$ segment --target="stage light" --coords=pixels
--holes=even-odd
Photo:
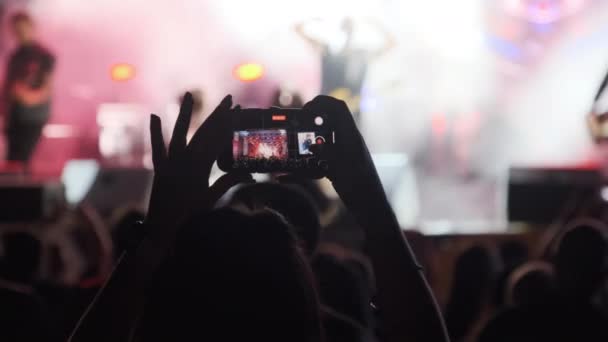
[[[600,195],[603,200],[607,202],[608,202],[608,187],[602,187],[600,191]]]
[[[584,0],[507,0],[505,3],[504,8],[511,14],[521,18],[524,18],[530,22],[544,24],[552,23],[572,15],[584,8],[588,1]]]
[[[112,80],[118,82],[123,82],[131,80],[135,77],[135,68],[133,65],[125,63],[119,63],[112,66],[110,71]]]
[[[246,64],[241,64],[236,67],[233,72],[234,77],[241,81],[246,82],[250,82],[255,81],[263,77],[264,73],[264,69],[262,65],[257,63],[244,63]]]

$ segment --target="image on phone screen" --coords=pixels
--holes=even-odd
[[[288,144],[287,131],[283,129],[267,129],[263,130],[257,130],[235,131],[233,137],[233,160],[256,159],[272,159],[272,158],[284,160],[288,158]]]
[[[315,144],[315,133],[313,132],[299,132],[298,134],[297,132],[298,142],[298,146],[299,154],[302,155],[309,155],[313,153],[310,151],[310,147]]]

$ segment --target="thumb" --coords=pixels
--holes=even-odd
[[[152,114],[150,118],[150,131],[151,139],[152,155],[154,170],[158,172],[167,155],[166,147],[164,141],[162,130],[161,120],[156,114]]]

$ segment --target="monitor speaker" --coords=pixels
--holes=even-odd
[[[138,208],[146,208],[149,199],[153,178],[153,171],[142,168],[102,168],[99,171],[90,189],[82,201],[94,206],[103,217],[109,215],[116,209],[126,206],[134,206]]]
[[[512,168],[509,172],[509,181],[507,201],[507,210],[509,222],[525,222],[537,224],[548,224],[554,222],[558,218],[570,215],[582,205],[603,206],[605,203],[601,196],[605,183],[598,171],[586,169],[552,169]]]
[[[0,222],[7,223],[38,221],[50,218],[61,209],[65,207],[65,194],[63,184],[59,181],[39,181],[23,180],[11,177],[0,181]]]

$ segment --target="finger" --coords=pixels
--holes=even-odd
[[[167,154],[162,131],[162,125],[160,117],[154,114],[151,114],[150,123],[151,144],[152,150],[152,158],[153,162],[154,170],[159,170],[166,157]]]
[[[247,173],[229,173],[220,177],[213,185],[209,187],[208,197],[207,199],[211,205],[216,203],[229,189],[238,184],[245,183],[255,183],[255,182],[251,174]]]
[[[230,109],[232,104],[232,97],[228,94],[220,104],[198,129],[192,138],[188,147],[189,153],[196,163],[199,174],[203,177],[208,177],[211,168],[221,151],[230,145],[231,135],[232,110]]]
[[[187,144],[187,134],[190,124],[192,114],[193,100],[191,92],[187,92],[184,96],[180,107],[180,111],[176,121],[171,139],[169,146],[169,154],[174,155],[184,150]]]
[[[356,138],[361,137],[353,116],[345,102],[329,96],[321,95],[317,96],[311,101],[304,105],[303,109],[312,113],[325,113],[330,121],[330,125],[333,126],[337,133],[336,142],[340,144],[352,144]]]
[[[333,97],[322,95],[318,95],[312,100],[307,103],[302,108],[306,110],[321,111],[330,111],[329,115],[341,117],[341,119],[354,122],[354,119],[348,107],[344,101],[337,99]]]
[[[190,144],[196,149],[199,145],[203,145],[217,137],[221,133],[214,130],[223,124],[227,124],[230,118],[229,115],[226,115],[232,105],[232,95],[227,95],[197,130],[191,140]]]

